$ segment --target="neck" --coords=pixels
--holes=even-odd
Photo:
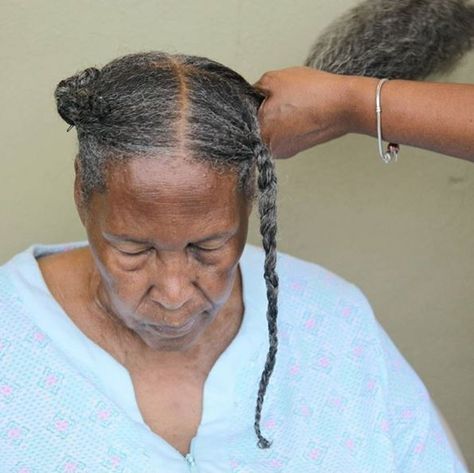
[[[91,263],[89,277],[89,289],[90,311],[99,338],[95,341],[128,369],[139,364],[169,366],[194,366],[198,365],[210,369],[217,359],[230,344],[237,334],[241,325],[244,309],[240,268],[237,269],[233,287],[230,297],[198,339],[190,348],[184,351],[166,351],[156,350],[148,346],[139,335],[125,325],[121,319],[116,315],[107,292],[104,287],[104,283],[91,257]]]

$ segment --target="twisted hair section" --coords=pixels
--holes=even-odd
[[[105,164],[130,157],[154,157],[158,154],[175,153],[179,150],[197,159],[205,160],[214,165],[238,169],[242,179],[240,183],[250,191],[251,168],[255,165],[254,152],[254,142],[260,140],[255,115],[262,98],[239,74],[224,66],[209,59],[195,56],[171,55],[159,51],[129,55],[113,60],[101,69],[89,68],[59,83],[55,95],[59,114],[68,124],[76,126],[79,142],[79,159],[82,171],[83,196],[86,200],[93,191],[104,191],[106,186],[105,177]]]
[[[107,113],[107,106],[99,95],[95,94],[94,86],[101,72],[96,68],[88,68],[78,74],[62,81],[58,85],[55,92],[55,97],[58,104],[58,113],[68,124],[73,126],[77,123],[86,123],[98,120]]]
[[[453,68],[462,56],[474,46],[474,3],[463,0],[365,0],[346,12],[329,25],[316,40],[306,61],[305,65],[330,72],[349,75],[356,75],[397,79],[422,79],[433,73],[446,72]]]
[[[258,439],[258,447],[264,449],[271,447],[271,442],[262,436],[260,425],[263,404],[269,381],[275,366],[278,343],[277,319],[278,311],[278,292],[279,282],[276,270],[277,255],[276,246],[277,222],[276,200],[277,194],[277,181],[274,164],[268,150],[265,146],[260,146],[257,152],[258,186],[260,194],[258,203],[260,219],[260,231],[262,238],[262,242],[265,253],[264,276],[267,292],[268,305],[267,310],[267,317],[269,341],[269,349],[259,385],[257,399],[254,428]]]
[[[276,203],[277,183],[273,161],[261,138],[257,116],[258,108],[264,97],[236,72],[218,63],[203,57],[165,54],[160,51],[128,55],[114,60],[100,69],[90,68],[58,83],[55,95],[59,115],[70,125],[76,127],[79,144],[78,155],[82,198],[85,203],[93,192],[105,192],[107,168],[118,162],[139,157],[158,159],[163,155],[182,155],[205,162],[212,166],[233,170],[239,177],[239,186],[246,198],[253,198],[256,190],[255,174],[258,170],[257,188],[259,192],[258,203],[260,218],[260,229],[265,256],[264,271],[268,302],[267,315],[269,335],[269,350],[259,384],[254,423],[259,448],[269,448],[270,442],[261,435],[260,424],[264,399],[275,364],[278,344],[277,324],[278,277],[276,271]]]

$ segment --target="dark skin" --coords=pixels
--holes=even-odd
[[[242,288],[238,264],[246,241],[251,202],[238,189],[236,175],[229,171],[223,172],[181,156],[171,157],[160,156],[156,159],[136,158],[110,168],[107,174],[107,192],[93,194],[88,202],[83,202],[80,193],[80,169],[76,168],[75,197],[80,216],[88,235],[89,247],[40,258],[39,264],[48,287],[73,322],[92,340],[118,360],[129,372],[134,385],[137,402],[143,417],[149,427],[185,455],[201,421],[203,385],[214,363],[238,332],[243,314]]]
[[[259,111],[259,119],[263,136],[275,158],[287,158],[312,147],[350,133],[356,133],[376,136],[375,93],[378,79],[367,77],[345,76],[325,72],[306,67],[295,67],[265,73],[255,85],[267,97]],[[382,94],[383,136],[386,141],[414,146],[474,162],[474,84],[460,84],[394,80],[384,85]]]

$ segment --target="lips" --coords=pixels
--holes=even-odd
[[[150,323],[141,323],[140,326],[145,331],[153,333],[153,334],[167,338],[175,338],[184,336],[190,333],[194,328],[198,321],[198,316],[193,316],[183,324],[179,325],[152,324]]]

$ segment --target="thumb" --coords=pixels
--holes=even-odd
[[[265,73],[254,83],[252,87],[267,97],[271,95],[271,91],[267,84],[265,83],[268,83],[267,77],[267,73]]]

